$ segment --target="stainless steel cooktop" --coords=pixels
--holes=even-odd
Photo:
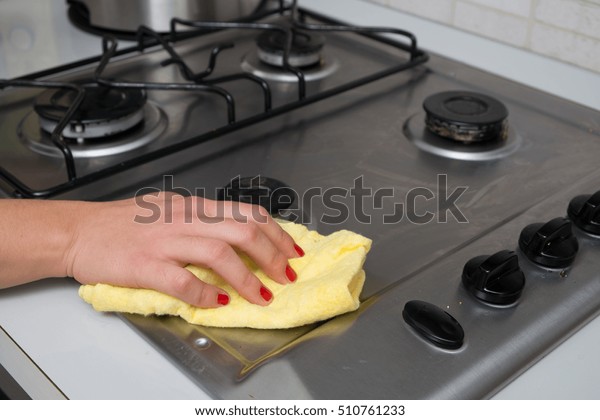
[[[595,162],[600,150],[600,115],[594,111],[435,55],[405,70],[311,104],[286,111],[197,145],[74,188],[66,188],[52,197],[106,200],[129,196],[144,188],[201,189],[209,197],[216,197],[219,189],[237,177],[267,176],[284,182],[298,193],[296,215],[312,228],[326,234],[344,227],[374,239],[365,267],[367,278],[358,311],[315,325],[283,331],[202,328],[174,318],[122,316],[128,322],[211,395],[218,398],[480,398],[490,396],[596,315],[600,308],[599,239],[572,226],[579,248],[571,267],[547,270],[531,262],[518,245],[524,227],[566,216],[570,200],[582,194],[592,195],[600,189],[600,170]],[[145,127],[135,132],[136,147],[117,148],[133,133],[121,133],[115,143],[74,141],[76,171],[81,176],[223,127],[228,117],[222,96],[193,91],[147,90]],[[32,105],[40,89],[13,88],[2,91],[0,164],[28,185],[40,191],[67,182],[64,158],[50,146],[41,151],[35,146],[49,138],[35,126]],[[245,29],[231,29],[175,43],[176,50],[192,70],[204,69],[214,46],[232,42],[236,47],[221,51],[211,78],[247,71],[266,80],[272,92],[274,111],[298,100],[298,83],[295,74],[259,63],[254,39],[259,34]],[[500,141],[468,143],[436,137],[426,129],[423,102],[436,93],[457,91],[481,94],[498,99],[508,109],[507,127]],[[410,60],[395,47],[349,32],[322,32],[325,41],[318,66],[306,70],[306,98]],[[515,251],[526,282],[519,298],[509,305],[490,305],[476,298],[462,283],[463,266],[474,257],[495,254],[501,250]],[[114,58],[102,73],[109,80],[186,83],[177,66],[160,66],[170,56],[158,46]],[[464,330],[464,341],[457,350],[433,345],[406,322],[402,314],[407,301],[427,301],[455,318]],[[263,111],[264,93],[256,83],[245,79],[220,83],[235,99],[236,121],[244,121]],[[93,78],[97,63],[42,79],[56,81],[78,81]],[[281,18],[269,17],[266,22],[281,23]],[[6,195],[13,190],[3,181]],[[87,150],[100,150],[86,157]]]

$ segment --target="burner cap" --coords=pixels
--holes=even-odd
[[[253,177],[238,177],[234,179],[226,186],[218,191],[218,199],[223,200],[236,201],[258,205],[263,207],[268,210],[270,214],[277,214],[280,210],[284,210],[292,206],[296,199],[296,194],[293,189],[284,183],[276,179],[262,176],[257,176]]]
[[[316,33],[294,30],[292,30],[292,43],[289,58],[289,65],[297,67],[306,67],[318,64],[321,60],[321,52],[325,41],[324,37]],[[283,54],[285,46],[286,34],[280,31],[270,30],[264,32],[259,35],[256,41],[260,60],[267,64],[279,67],[283,67]]]
[[[448,91],[429,96],[422,105],[426,113],[425,122],[427,128],[436,135],[446,138],[463,142],[473,142],[499,140],[505,140],[507,133],[507,125],[508,110],[501,102],[489,96],[473,92],[459,91]]]
[[[90,82],[79,82],[85,89],[85,98],[75,113],[71,121],[63,131],[63,137],[82,139],[105,137],[124,132],[140,123],[144,117],[144,106],[146,102],[146,95],[144,90],[130,89],[118,89],[101,86]],[[76,96],[76,92],[66,89],[48,89],[40,94],[35,100],[34,109],[38,115],[42,129],[48,132],[52,132],[63,117]]]

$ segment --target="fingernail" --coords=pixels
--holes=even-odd
[[[296,278],[297,280],[297,275],[293,269],[288,265],[287,264],[285,271],[286,275],[290,282],[295,282]]]
[[[297,254],[301,257],[302,257],[306,254],[305,253],[301,247],[296,244],[294,244],[294,248]]]
[[[272,297],[273,297],[271,292],[266,288],[263,285],[260,289],[260,293],[263,299],[268,302],[271,301]]]
[[[218,304],[224,306],[228,304],[230,300],[229,296],[227,294],[219,293],[217,299]]]

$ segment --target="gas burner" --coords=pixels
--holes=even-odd
[[[144,106],[146,102],[146,91],[134,89],[118,89],[101,86],[91,82],[84,82],[77,83],[85,89],[85,98],[75,113],[71,121],[63,131],[63,137],[73,139],[99,139],[125,132],[140,124],[144,119]],[[39,117],[40,127],[51,134],[63,117],[76,96],[76,92],[64,89],[47,89],[35,99],[34,109]]]
[[[159,137],[167,127],[167,117],[162,110],[149,102],[143,107],[144,122],[131,130],[102,139],[80,140],[67,142],[74,158],[89,158],[115,155],[137,149],[150,143]],[[58,157],[63,157],[62,152],[52,143],[50,134],[41,129],[38,115],[33,110],[21,121],[18,127],[18,137],[32,150],[43,155]]]
[[[430,96],[424,101],[423,106],[426,114],[425,119],[425,124],[428,130],[441,137],[466,143],[490,141],[501,141],[506,138],[508,126],[507,122],[508,110],[501,102],[489,96],[473,92],[459,91],[447,91]]]
[[[522,140],[516,131],[507,124],[508,110],[502,103],[491,97],[477,93],[461,91],[449,91],[436,94],[429,97],[424,101],[423,106],[424,111],[411,116],[404,125],[404,133],[411,142],[421,150],[440,156],[453,159],[472,161],[483,161],[503,158],[516,151]]]
[[[262,176],[235,178],[227,185],[218,191],[218,200],[236,201],[263,206],[270,214],[275,215],[290,208],[296,201],[297,196],[294,190],[284,183],[276,179]]]
[[[256,40],[257,48],[245,56],[242,62],[242,69],[264,79],[279,82],[293,83],[298,81],[297,75],[283,68],[283,53],[285,41],[285,34],[281,32],[272,30],[261,33]],[[325,54],[325,38],[317,33],[293,30],[293,40],[288,60],[290,66],[301,69],[307,82],[323,79],[336,71],[339,66],[337,60]]]
[[[163,111],[146,99],[145,92],[140,90],[122,90],[100,87],[91,83],[84,83],[86,96],[72,120],[63,131],[63,137],[75,158],[86,158],[108,156],[127,152],[145,146],[160,136],[167,126],[167,118]],[[74,98],[75,92],[57,89],[48,89],[36,98],[34,110],[28,113],[18,126],[18,136],[31,150],[47,156],[62,157],[62,153],[51,140],[51,134]]]
[[[300,68],[313,66],[319,64],[321,60],[321,52],[325,43],[324,37],[316,33],[292,30],[292,43],[289,56],[288,61],[291,66]],[[259,35],[256,41],[259,59],[266,64],[278,67],[283,67],[283,56],[286,40],[286,34],[282,32],[270,30],[264,32]]]

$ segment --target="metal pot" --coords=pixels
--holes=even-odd
[[[135,32],[140,25],[147,26],[159,32],[165,32],[169,31],[170,20],[174,17],[191,20],[217,21],[227,21],[239,19],[252,14],[263,2],[259,0],[70,0],[69,3],[79,3],[86,7],[89,14],[89,24],[99,28],[118,31]]]

